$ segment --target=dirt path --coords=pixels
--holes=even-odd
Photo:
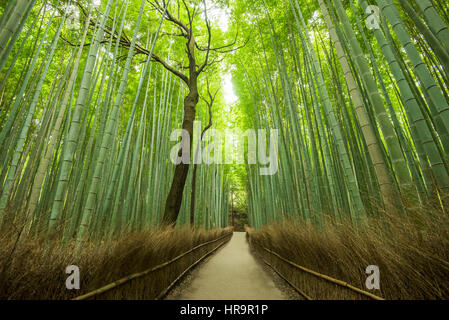
[[[190,300],[276,300],[289,299],[275,285],[270,276],[254,258],[251,254],[244,232],[235,232],[230,242],[222,249],[196,271],[190,284],[185,287],[177,297],[171,297],[171,299]]]

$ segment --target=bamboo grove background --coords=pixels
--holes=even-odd
[[[180,51],[168,34],[169,30],[161,16],[150,12],[147,1],[79,1],[20,0],[6,2],[0,23],[0,90],[1,94],[0,171],[1,180],[0,215],[0,228],[20,234],[20,238],[48,236],[67,245],[74,238],[79,249],[88,239],[98,244],[116,237],[158,226],[161,219],[174,168],[170,160],[170,152],[174,144],[169,141],[172,131],[181,127],[183,109],[182,102],[187,89],[181,81],[145,55],[138,54],[139,48],[146,48],[150,53],[156,50],[169,61]],[[212,229],[227,226],[228,198],[229,185],[223,166],[203,165],[198,169],[195,223],[197,227]],[[189,225],[189,206],[191,186],[187,186],[178,226]],[[199,105],[198,117],[207,123],[207,109]]]
[[[148,0],[0,0],[0,256],[1,298],[69,298],[53,275],[73,260],[67,248],[86,269],[85,288],[91,290],[164,261],[228,232],[228,213],[247,212],[251,228],[247,235],[253,248],[265,248],[308,268],[363,288],[366,266],[375,262],[386,276],[378,295],[387,298],[448,298],[449,288],[447,282],[449,251],[449,6],[440,0],[270,0],[160,1],[184,20],[188,15],[181,6],[201,7],[205,5],[225,8],[229,15],[228,30],[222,30],[214,20],[210,29],[204,23],[194,27],[198,42],[206,43],[211,31],[215,47],[244,43],[220,57],[198,82],[201,97],[223,87],[222,74],[231,73],[238,101],[226,104],[226,92],[221,90],[209,113],[207,101],[199,100],[196,117],[205,126],[212,117],[214,129],[279,129],[279,171],[273,176],[259,175],[262,164],[199,165],[196,175],[194,226],[198,231],[190,230],[190,216],[193,170],[189,171],[176,230],[159,230],[173,172],[171,132],[180,128],[183,120],[183,101],[189,89],[179,78],[148,56],[156,54],[181,69],[185,67],[185,44],[177,39],[176,28],[164,19],[165,11],[155,13]],[[356,298],[297,272],[272,257],[271,263],[287,278],[315,298]],[[193,256],[154,277],[161,290],[193,262]],[[141,294],[130,284],[124,292],[111,293],[111,297],[123,297],[129,289],[138,297],[154,298],[159,292]],[[206,53],[197,50],[199,61]],[[205,20],[200,13],[194,22]]]
[[[448,163],[448,66],[449,51],[448,7],[441,1],[412,1],[400,0],[359,1],[325,0],[309,1],[287,0],[280,5],[277,1],[253,1],[242,4],[235,10],[247,18],[241,24],[243,29],[258,39],[243,49],[247,53],[232,57],[236,67],[233,73],[244,112],[252,117],[247,126],[279,128],[279,173],[272,177],[259,177],[257,166],[248,166],[248,205],[250,224],[257,228],[285,218],[300,219],[321,229],[324,220],[361,226],[371,217],[386,215],[409,216],[414,213],[431,212],[447,213]],[[370,4],[379,8],[379,29],[368,28],[366,22],[372,21],[373,10],[366,12]]]

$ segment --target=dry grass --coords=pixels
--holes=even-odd
[[[230,232],[230,229],[207,231],[200,230],[193,232],[188,228],[177,230],[170,229],[132,234],[118,241],[114,241],[109,245],[96,248],[92,245],[86,246],[77,259],[71,256],[72,248],[63,249],[57,246],[45,251],[45,240],[25,241],[14,250],[15,239],[11,237],[0,238],[0,299],[70,299],[89,292],[134,273],[140,272],[170,260],[200,244],[216,239]],[[118,288],[100,295],[96,299],[153,299],[157,296],[178,276],[188,267],[202,256],[220,243],[218,242],[203,247],[172,264],[143,277],[124,284]],[[66,290],[65,281],[68,276],[65,271],[68,265],[77,265],[80,269],[81,290]]]
[[[321,279],[292,267],[261,248],[263,246],[276,252],[294,263],[343,281],[387,299],[449,299],[449,218],[446,213],[424,213],[395,217],[370,218],[367,225],[357,231],[350,227],[350,223],[338,224],[327,222],[322,232],[298,222],[286,221],[265,227],[257,231],[248,228],[249,240],[252,248],[294,284],[314,299],[370,299],[359,294]],[[370,265],[377,265],[380,270],[380,290],[367,290],[365,284],[367,276],[365,269]]]

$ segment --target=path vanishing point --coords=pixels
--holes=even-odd
[[[245,232],[235,232],[232,238],[228,244],[195,271],[195,275],[192,281],[183,289],[181,294],[176,298],[182,300],[283,300],[287,298],[275,285],[269,274],[263,268],[250,253],[250,249],[245,237]]]

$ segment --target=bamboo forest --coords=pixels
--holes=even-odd
[[[0,300],[410,300],[445,300],[449,298],[449,2],[439,0],[0,0]]]

